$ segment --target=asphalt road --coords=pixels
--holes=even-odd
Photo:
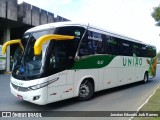
[[[10,93],[10,89],[9,85],[10,79],[10,75],[0,75],[0,111],[136,111],[146,100],[153,92],[158,86],[160,83],[160,65],[158,65],[157,74],[158,75],[154,78],[149,80],[148,84],[135,83],[128,85],[123,86],[116,88],[111,89],[102,91],[96,93],[93,99],[89,101],[81,102],[78,101],[74,98],[50,104],[43,106],[36,105],[28,102],[24,101],[18,99]],[[100,117],[102,118],[94,117],[96,118],[86,117],[88,118],[82,117],[65,117],[61,118],[59,117],[55,117],[53,118],[55,119],[68,120],[83,120],[81,119],[87,120],[85,119],[92,120],[102,119],[106,120],[110,119],[111,120],[117,119],[118,120],[123,119],[121,120],[129,119],[128,117],[122,118],[118,118],[116,117],[112,118]],[[35,118],[35,119],[39,120],[40,119],[45,119],[43,118]],[[44,118],[46,119],[54,119],[50,118]],[[11,118],[17,120],[16,119],[18,118]]]

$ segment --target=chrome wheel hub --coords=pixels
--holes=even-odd
[[[87,85],[83,84],[80,86],[80,92],[79,93],[80,97],[84,97],[88,96],[89,92],[89,87]]]

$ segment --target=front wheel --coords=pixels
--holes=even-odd
[[[143,84],[144,82],[144,84],[148,82],[148,74],[147,71],[144,75]]]
[[[85,101],[90,99],[91,98],[92,98],[94,92],[94,88],[92,83],[91,82],[86,80],[86,81],[81,83],[79,90],[79,94],[78,99],[82,101]]]

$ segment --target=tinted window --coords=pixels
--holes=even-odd
[[[104,48],[103,45],[102,36],[101,34],[96,32],[88,31],[85,36],[83,40],[82,41],[81,46],[80,44],[79,56],[89,55],[94,54],[102,54],[104,50],[102,49]]]
[[[90,47],[91,49],[92,47],[92,54],[99,54],[103,53],[103,48],[102,35],[100,33],[94,32],[89,31],[88,34],[88,39]]]
[[[139,57],[140,55],[140,48],[139,50],[140,45],[136,43],[132,43],[132,55],[135,56]]]
[[[147,51],[146,49],[147,53],[147,57],[155,57],[156,55],[156,48],[155,48],[151,46],[147,46]]]
[[[25,49],[23,53],[19,52],[19,49],[16,53],[14,58],[13,69],[12,73],[13,77],[18,78],[16,79],[29,80],[34,79],[40,77],[40,76],[42,73],[43,66],[45,59],[46,52],[49,42],[47,42],[42,46],[42,50],[40,55],[36,56],[34,54],[34,45],[37,39],[45,35],[54,33],[53,32],[53,30],[45,30],[43,31],[39,31],[31,33],[25,33],[21,40],[23,45]],[[18,54],[19,58],[17,60],[17,56]]]
[[[146,57],[147,56],[146,51],[146,45],[140,45],[140,56],[142,57]]]
[[[72,67],[74,61],[73,61],[74,56],[73,52],[74,54],[73,48],[74,50],[74,45],[73,41],[69,41],[65,40],[67,41],[59,40],[61,41],[51,41],[50,43],[50,47],[48,55],[46,59],[47,59],[46,64],[47,64],[46,73],[48,75],[54,74],[69,68]]]
[[[46,59],[45,73],[44,75],[46,76],[54,74],[64,70],[68,69],[72,67],[74,62],[74,58],[78,47],[78,45],[80,41],[82,36],[83,36],[85,29],[82,27],[70,26],[66,26],[68,27],[62,27],[56,28],[53,34],[66,35],[73,36],[75,37],[74,40],[62,40],[50,41],[50,45],[48,50],[47,53],[48,53]]]
[[[54,34],[67,35],[75,36],[75,38],[80,39],[81,38],[83,34],[85,29],[82,27],[70,26],[66,26],[68,27],[60,27],[55,29]]]
[[[131,50],[130,46],[131,48],[131,43],[128,42],[130,41],[124,41],[126,40],[119,39],[120,43],[120,47],[119,52],[120,50],[120,55],[125,56],[130,56],[131,54]]]
[[[84,33],[85,29],[86,28],[80,27],[72,26],[69,26],[65,27],[60,27],[55,29],[54,34],[67,35],[71,36],[75,36],[74,43],[74,47],[73,51],[76,52],[77,49],[80,41]]]
[[[157,48],[153,47],[153,57],[157,56],[156,55],[156,49]]]
[[[105,54],[116,55],[129,56],[146,57],[152,57],[156,56],[156,48],[152,47],[153,46],[148,46],[141,44],[130,41],[123,39],[115,37],[108,35],[106,35],[90,31],[88,31],[85,36],[81,44],[79,52],[79,56],[89,55],[94,54]]]
[[[106,36],[106,52],[104,53],[108,54],[117,55],[119,54],[119,49],[118,51],[119,47],[119,43],[117,38],[109,36]]]

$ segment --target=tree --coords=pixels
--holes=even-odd
[[[152,15],[152,17],[156,20],[154,21],[160,22],[160,5],[158,6],[153,8],[154,10],[151,15]]]
[[[157,60],[159,64],[160,62],[160,50],[157,54]]]
[[[159,58],[160,60],[160,50],[157,54],[157,58]]]

